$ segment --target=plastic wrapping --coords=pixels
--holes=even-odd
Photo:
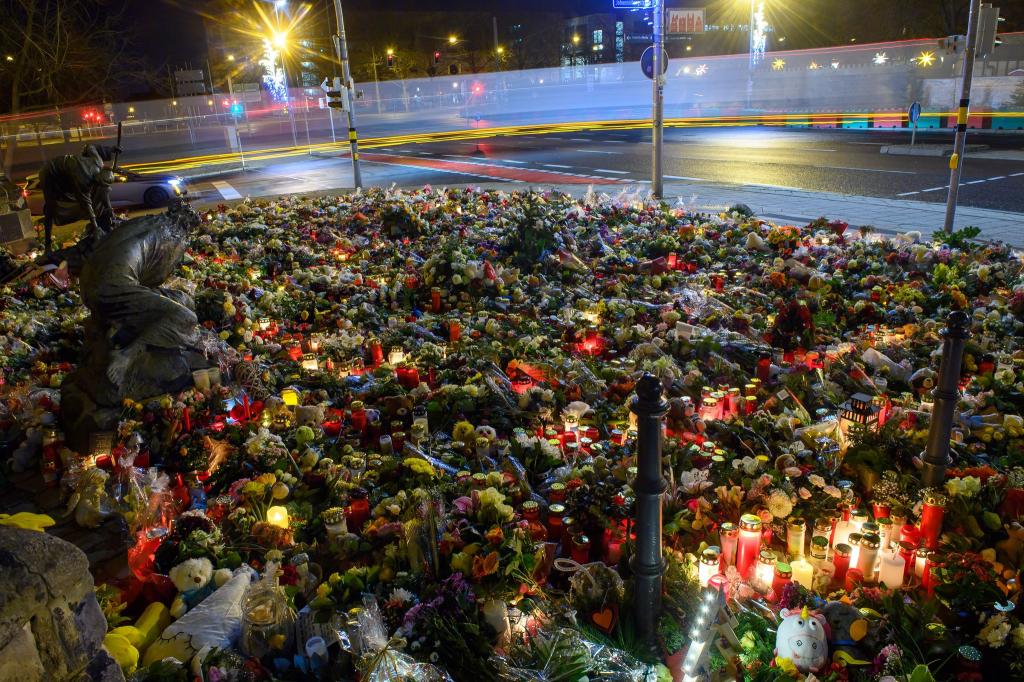
[[[405,682],[409,680],[420,682],[453,682],[450,677],[435,666],[418,662],[409,655],[399,650],[400,640],[389,639],[377,602],[372,596],[364,596],[364,605],[353,618],[349,619],[345,632],[339,634],[342,644],[356,658],[361,680],[365,682]]]
[[[279,586],[277,577],[278,565],[271,561],[267,566],[265,577],[251,587],[246,594],[242,612],[242,630],[240,646],[243,652],[250,656],[261,657],[269,653],[279,654],[291,650],[294,638],[295,614]]]
[[[655,668],[644,664],[625,652],[610,646],[585,639],[576,629],[562,628],[551,632],[540,631],[534,636],[512,645],[506,655],[495,655],[490,659],[498,671],[498,679],[502,682],[575,682],[582,679],[607,682],[654,682],[657,678]]]

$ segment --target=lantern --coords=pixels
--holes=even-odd
[[[578,430],[579,426],[579,416],[574,413],[566,413],[563,420],[565,434],[566,433],[571,433],[575,434]]]
[[[311,334],[308,342],[309,350],[314,353],[318,351],[323,344],[324,335],[321,333],[315,333]]]
[[[767,594],[771,589],[775,572],[776,558],[775,554],[772,550],[766,549],[762,549],[759,554],[755,570],[753,575],[750,580],[751,586],[763,593]]]
[[[899,551],[885,551],[882,556],[879,573],[878,583],[892,589],[896,589],[903,585],[905,574],[906,561],[901,555]]]
[[[874,431],[878,423],[878,415],[879,409],[874,403],[871,397],[862,393],[855,393],[840,407],[840,426],[844,433],[849,433],[851,429],[858,429],[866,431]]]
[[[403,362],[405,358],[405,354],[402,348],[398,346],[394,346],[389,349],[388,360],[389,364],[394,366]]]
[[[934,549],[938,546],[938,542],[941,532],[944,515],[945,498],[941,493],[933,491],[925,495],[921,513],[920,528],[920,536],[924,546],[930,549]]]
[[[813,582],[814,566],[804,558],[800,558],[790,563],[792,574],[792,580],[804,587],[810,589],[813,587]]]
[[[788,520],[787,527],[787,550],[791,558],[795,558],[803,556],[804,552],[804,544],[806,532],[806,523],[803,518],[797,517],[792,517]]]
[[[271,525],[284,529],[288,529],[290,524],[289,514],[287,509],[283,506],[274,505],[268,508],[266,514],[266,521]]]
[[[317,356],[313,353],[307,353],[302,356],[301,363],[301,368],[306,371],[314,372],[319,370],[319,365]]]
[[[259,319],[258,324],[260,330],[264,331],[268,330],[271,326],[271,319],[268,317],[263,317]]]
[[[300,403],[301,393],[296,387],[289,387],[282,390],[281,395],[281,399],[286,406],[296,406]]]

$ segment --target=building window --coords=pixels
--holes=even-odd
[[[620,63],[624,61],[624,22],[618,20],[615,24],[615,61]]]
[[[595,45],[599,45],[603,43],[603,29],[597,29],[592,32],[592,43]]]

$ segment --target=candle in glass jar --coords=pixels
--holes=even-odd
[[[707,587],[711,578],[720,572],[720,552],[715,548],[709,547],[702,552],[698,569],[698,579],[701,586]]]
[[[921,584],[922,588],[925,589],[927,596],[930,598],[934,596],[934,590],[937,580],[935,573],[936,563],[936,551],[932,550],[928,550],[924,566],[922,571]]]
[[[937,548],[943,522],[945,499],[941,493],[933,492],[926,495],[922,507],[920,525],[920,534],[925,546],[929,549]]]
[[[848,541],[850,536],[854,531],[851,521],[840,520],[836,522],[833,538],[832,546],[835,547],[841,544],[846,544]]]
[[[583,564],[589,563],[590,559],[590,550],[591,544],[588,536],[581,534],[572,538],[572,543],[571,558],[578,563]]]
[[[767,549],[762,549],[759,554],[755,569],[752,576],[749,581],[752,587],[762,593],[767,593],[770,591],[774,575],[775,565],[777,560],[774,551]]]
[[[740,518],[735,564],[740,576],[746,579],[750,579],[760,551],[762,522],[758,516],[750,514],[745,514]]]
[[[915,561],[915,575],[923,580],[926,566],[933,555],[933,550],[928,549],[927,547],[922,546],[917,549]]]
[[[869,533],[862,536],[859,544],[860,548],[857,561],[857,566],[867,581],[872,581],[875,570],[875,565],[879,551],[880,540],[878,535],[873,533]]]
[[[734,524],[730,522],[726,522],[721,525],[719,530],[721,550],[720,559],[721,570],[724,572],[727,567],[735,564],[737,548],[738,534],[738,527]]]
[[[565,513],[565,507],[561,504],[556,503],[549,505],[546,525],[548,538],[553,542],[559,542],[563,533],[563,517]]]
[[[771,585],[771,590],[776,600],[781,597],[783,589],[788,584],[796,579],[794,568],[788,563],[779,561],[775,564],[774,573]]]
[[[804,587],[809,589],[813,588],[814,567],[810,562],[803,558],[800,558],[790,563],[792,571],[792,580]]]
[[[799,517],[791,517],[787,523],[787,550],[791,558],[796,558],[804,555],[804,543],[806,531],[806,523],[804,519]]]
[[[908,542],[900,542],[898,545],[898,550],[905,563],[904,568],[904,582],[908,579],[916,566],[916,547],[912,544]]]
[[[847,592],[852,592],[865,583],[865,578],[862,572],[857,568],[850,568],[847,572],[845,578],[845,583],[844,587]]]
[[[835,581],[841,585],[845,584],[845,578],[850,566],[850,560],[852,548],[843,542],[834,546],[834,551],[833,562],[835,566]]]
[[[568,434],[570,433],[575,435],[578,431],[579,427],[579,418],[577,414],[573,413],[566,413],[563,418],[564,432]]]
[[[887,552],[894,542],[894,535],[895,529],[891,521],[888,517],[884,517],[877,520],[877,524],[879,528],[880,544],[880,548],[882,552]]]
[[[833,526],[833,520],[828,517],[820,517],[815,520],[812,535],[812,542],[813,544],[814,538],[821,537],[825,539],[826,548],[831,546]]]
[[[906,560],[900,555],[899,551],[887,551],[882,554],[880,566],[878,583],[890,589],[898,589],[903,583],[905,574]]]

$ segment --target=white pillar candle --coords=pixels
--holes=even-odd
[[[905,561],[898,551],[894,552],[886,552],[882,555],[879,576],[879,583],[891,589],[898,589],[903,583],[904,577]]]
[[[202,369],[193,371],[193,377],[195,388],[203,392],[210,390],[210,380],[206,369]]]

